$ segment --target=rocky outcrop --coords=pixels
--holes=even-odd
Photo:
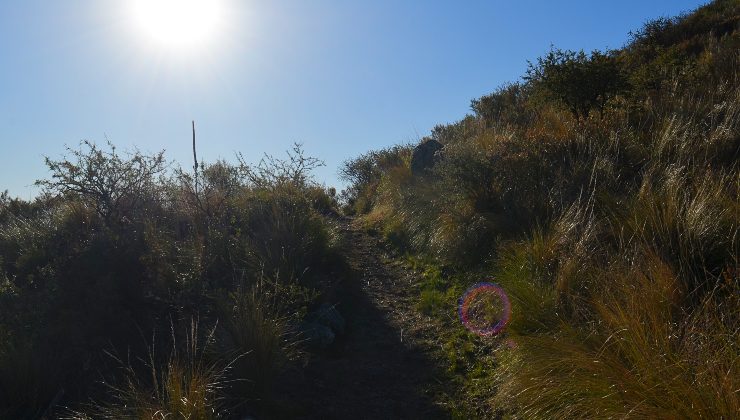
[[[432,139],[427,139],[415,147],[412,153],[411,163],[410,166],[411,170],[414,175],[419,175],[423,174],[433,167],[435,163],[439,158],[439,151],[442,151],[443,145],[439,142]]]

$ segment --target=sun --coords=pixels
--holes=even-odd
[[[138,29],[145,41],[155,43],[162,47],[172,49],[186,49],[206,46],[212,43],[219,30],[223,17],[222,2],[218,0],[134,0],[133,5],[133,16]]]

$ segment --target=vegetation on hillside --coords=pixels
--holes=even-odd
[[[0,198],[0,418],[72,417],[77,418],[182,418],[203,419],[250,413],[270,413],[272,387],[282,368],[300,356],[298,324],[309,309],[331,293],[345,268],[331,227],[321,213],[333,210],[334,198],[310,179],[310,171],[322,162],[306,156],[298,145],[285,160],[268,157],[256,166],[223,162],[198,163],[192,172],[170,167],[162,153],[150,155],[138,151],[126,152],[85,141],[58,160],[46,158],[51,177],[38,182],[45,192],[30,203],[4,194]]]
[[[455,123],[437,126],[428,138],[444,145],[430,171],[411,172],[412,146],[404,145],[367,153],[347,162],[341,172],[351,186],[344,192],[345,210],[362,216],[364,222],[423,269],[426,280],[421,289],[420,308],[448,319],[454,313],[455,299],[470,284],[491,277],[511,296],[514,314],[504,339],[490,340],[450,332],[446,348],[450,367],[460,386],[458,414],[494,417],[505,413],[515,418],[734,418],[740,410],[740,283],[739,278],[740,166],[740,4],[733,0],[717,0],[685,15],[648,21],[621,50],[586,52],[555,49],[531,64],[521,82],[506,85],[472,103],[473,114]]]
[[[428,138],[430,154],[421,159],[412,144],[368,152],[346,163],[340,172],[350,185],[339,197],[345,213],[355,215],[420,273],[417,309],[447,326],[439,337],[448,380],[442,405],[458,418],[735,418],[740,408],[740,4],[737,0],[716,0],[689,14],[647,22],[622,49],[586,52],[554,48],[530,64],[523,78],[471,102],[472,113],[456,123],[436,126]],[[176,167],[163,156],[84,142],[59,158],[46,158],[49,176],[37,182],[43,192],[31,202],[0,194],[0,418],[210,418],[281,417],[304,414],[283,405],[292,397],[275,393],[311,381],[311,376],[291,382],[284,376],[301,375],[308,345],[302,329],[317,309],[335,301],[339,284],[349,271],[332,217],[338,215],[335,193],[313,182],[310,171],[323,163],[295,147],[285,160],[268,156],[259,164],[196,161],[191,171]],[[504,334],[487,339],[468,333],[455,321],[456,300],[469,285],[493,278],[511,297],[512,317]],[[396,343],[396,332],[388,327],[379,343]],[[406,283],[389,280],[377,287],[406,287]],[[380,392],[369,403],[384,404]],[[390,372],[381,359],[376,368]]]

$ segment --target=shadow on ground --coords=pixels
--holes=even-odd
[[[281,382],[287,385],[277,391],[281,410],[280,417],[306,419],[431,419],[450,417],[441,407],[434,404],[436,392],[441,388],[439,368],[430,357],[431,353],[416,343],[413,334],[407,336],[409,329],[405,329],[400,319],[409,320],[408,312],[414,311],[411,293],[398,269],[384,262],[375,243],[361,231],[351,228],[348,221],[343,221],[342,226],[348,246],[347,257],[356,275],[345,284],[343,295],[336,307],[347,318],[347,331],[327,354],[315,355],[305,368],[289,371]]]

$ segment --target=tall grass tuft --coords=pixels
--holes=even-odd
[[[603,273],[608,286],[589,302],[597,311],[591,324],[576,326],[563,322],[553,334],[537,334],[517,338],[520,344],[503,364],[498,373],[501,387],[495,399],[497,404],[510,407],[517,418],[733,418],[740,409],[740,399],[737,392],[740,375],[737,351],[739,341],[736,326],[728,322],[737,319],[738,308],[718,308],[711,295],[705,298],[701,305],[687,313],[681,305],[687,291],[670,267],[653,254],[648,254],[630,266],[616,266]]]
[[[81,412],[73,412],[68,418],[75,419],[156,419],[179,418],[198,420],[206,420],[220,418],[226,411],[224,404],[223,389],[227,384],[227,374],[232,364],[211,361],[208,353],[214,342],[215,328],[201,337],[197,320],[192,319],[182,338],[183,342],[178,342],[174,326],[171,332],[171,348],[168,355],[162,360],[156,352],[157,343],[153,343],[150,348],[149,359],[141,366],[137,366],[135,361],[126,360],[112,353],[108,353],[120,367],[121,373],[118,380],[104,382],[109,394],[107,401],[93,403]]]
[[[268,397],[275,379],[287,363],[300,355],[297,336],[290,326],[291,318],[287,312],[289,303],[283,301],[290,293],[278,282],[263,277],[251,285],[244,285],[220,300],[219,307],[223,329],[226,334],[222,342],[226,354],[240,355],[233,364],[232,375],[237,379],[230,386],[232,397],[243,400],[256,400]]]

